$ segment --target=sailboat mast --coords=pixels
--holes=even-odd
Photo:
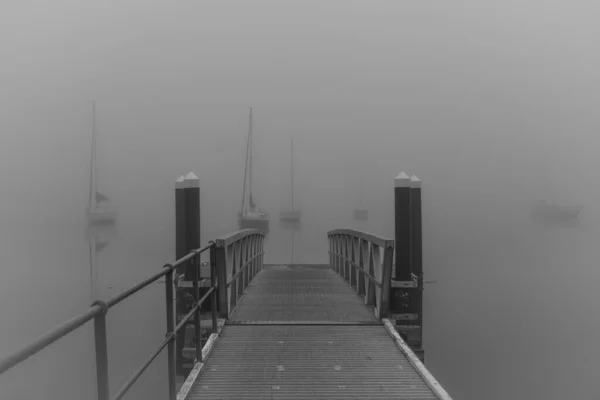
[[[251,207],[253,206],[252,191],[252,138],[253,124],[252,107],[250,107],[249,124],[248,144],[249,158],[249,196],[250,200],[249,200]]]
[[[294,163],[293,158],[294,154],[293,149],[293,137],[291,140],[291,146],[290,150],[291,154],[291,167],[290,171],[291,175],[291,200],[292,210],[294,210]]]
[[[291,232],[292,237],[292,241],[291,256],[291,264],[293,265],[295,260],[294,259],[294,231]]]
[[[95,245],[95,236],[89,237],[89,247],[90,269],[90,291],[91,301],[96,300],[96,265],[97,261]]]
[[[90,210],[95,209],[96,203],[95,193],[96,189],[96,131],[96,103],[94,100],[92,103],[92,144],[91,153],[90,176],[90,185],[89,202],[89,206]]]
[[[248,167],[249,155],[250,139],[250,135],[248,132],[247,139],[246,155],[245,162],[244,179],[243,186],[243,190],[242,203],[240,213],[243,214],[245,202],[246,187],[247,179]]]

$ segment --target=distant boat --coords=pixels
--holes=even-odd
[[[577,218],[580,212],[583,208],[583,206],[569,206],[553,204],[543,200],[534,204],[532,208],[532,212],[535,216],[540,217],[545,219],[556,220],[572,220]]]
[[[299,221],[301,217],[301,209],[295,208],[294,201],[294,162],[293,140],[292,138],[290,147],[291,159],[290,157],[291,163],[290,171],[291,177],[291,208],[280,212],[280,219],[284,221],[294,222],[295,221]]]
[[[238,214],[238,222],[240,229],[259,229],[268,232],[269,230],[269,213],[258,207],[254,200],[252,190],[252,144],[253,122],[252,108],[250,108],[249,121],[249,127],[247,139],[246,160],[243,189],[242,205],[239,213]],[[246,185],[247,181],[249,186],[248,195],[248,204],[246,207]]]
[[[89,224],[90,223],[114,223],[116,216],[116,209],[112,206],[109,198],[97,190],[97,186],[98,182],[96,168],[96,112],[95,101],[93,107],[92,136],[92,145],[90,169],[90,177],[89,200],[87,214]]]
[[[294,239],[294,231],[292,231],[291,234],[291,265],[293,265],[295,264],[294,251],[295,246]]]
[[[90,270],[90,291],[91,301],[97,300],[97,284],[96,286],[98,269],[97,264],[98,264],[97,253],[103,250],[110,242],[108,238],[100,232],[92,233],[88,236],[89,244]]]

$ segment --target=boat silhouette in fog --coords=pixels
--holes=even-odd
[[[242,205],[238,215],[238,224],[241,229],[258,229],[267,232],[269,231],[269,213],[257,206],[254,200],[252,190],[252,135],[253,125],[252,108],[250,108],[249,123],[249,129],[247,138],[246,159],[242,201]],[[249,186],[248,195],[248,207],[246,207],[246,185],[247,181]]]
[[[298,222],[301,217],[301,209],[296,207],[295,203],[294,188],[294,159],[293,140],[292,138],[290,149],[290,165],[291,199],[291,208],[280,211],[280,220],[288,222]]]
[[[90,223],[103,224],[111,224],[115,222],[116,218],[116,209],[111,203],[110,199],[106,196],[98,191],[97,187],[98,183],[96,168],[96,117],[95,102],[93,103],[92,120],[92,145],[90,171],[90,179],[89,198],[87,214],[88,222]]]
[[[535,203],[532,207],[531,212],[533,216],[546,220],[559,221],[573,220],[577,219],[584,206],[578,205],[561,205],[550,203],[544,200],[542,200]]]

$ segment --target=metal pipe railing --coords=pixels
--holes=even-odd
[[[200,326],[201,306],[210,296],[211,302],[212,323],[213,333],[218,331],[217,310],[220,296],[227,296],[229,286],[242,274],[237,274],[227,283],[227,269],[229,265],[224,258],[225,248],[247,242],[249,237],[254,236],[261,239],[255,246],[254,252],[240,267],[240,271],[247,271],[248,267],[253,261],[261,259],[263,253],[262,241],[264,234],[254,230],[242,230],[219,239],[191,252],[172,263],[165,264],[162,270],[147,278],[141,282],[105,301],[99,300],[94,301],[88,310],[80,315],[70,319],[44,334],[32,343],[16,352],[0,360],[0,374],[7,371],[88,322],[94,318],[94,334],[96,357],[97,400],[110,400],[110,391],[108,369],[108,351],[106,317],[108,310],[165,276],[166,318],[166,334],[164,339],[156,348],[145,362],[137,369],[111,399],[121,400],[139,378],[165,347],[167,348],[168,368],[168,391],[170,400],[176,400],[176,352],[175,341],[178,333],[194,316],[196,347],[196,362],[202,362],[202,338]],[[174,279],[177,268],[185,266],[189,261],[192,266],[192,276],[194,296],[194,304],[191,310],[176,324]],[[200,255],[209,250],[211,275],[209,289],[200,298]],[[223,282],[221,290],[222,294],[218,295],[219,280]],[[225,302],[224,311],[228,311]],[[223,254],[217,255],[220,250]]]
[[[81,326],[94,319],[94,333],[96,356],[97,390],[98,400],[110,400],[110,394],[108,367],[108,350],[106,320],[106,315],[109,309],[165,276],[165,286],[167,329],[166,337],[143,364],[139,367],[115,395],[112,400],[118,400],[122,398],[166,346],[168,351],[169,399],[176,400],[176,373],[175,342],[176,334],[195,313],[197,359],[201,362],[202,354],[201,334],[199,329],[200,317],[200,306],[210,295],[212,299],[212,316],[213,330],[217,331],[216,304],[216,286],[217,281],[215,263],[215,243],[211,241],[207,246],[194,250],[172,263],[166,264],[161,271],[157,273],[106,301],[98,300],[94,301],[88,310],[82,314],[68,320],[42,335],[37,340],[14,353],[0,360],[0,374],[4,373]],[[194,291],[196,296],[194,307],[179,324],[175,325],[174,292],[173,283],[174,271],[189,261],[193,263],[195,271],[193,277]],[[203,297],[199,299],[199,277],[200,255],[210,249],[211,269],[211,287]]]
[[[328,232],[330,261],[330,267],[351,285],[355,288],[358,294],[365,297],[366,304],[374,307],[376,314],[378,318],[387,318],[389,311],[392,262],[394,247],[394,240],[386,238],[365,232],[348,229],[339,229]]]

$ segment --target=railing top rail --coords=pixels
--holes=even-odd
[[[167,274],[172,270],[180,266],[184,263],[203,253],[204,252],[214,246],[214,242],[202,247],[191,251],[186,255],[171,263],[167,263],[163,268],[163,270],[153,275],[141,282],[107,300],[106,302],[109,308],[117,304],[126,299],[145,287],[153,283]]]
[[[394,248],[394,240],[366,232],[361,231],[352,229],[337,229],[327,232],[328,237],[334,235],[346,235],[366,240],[376,245],[385,247],[390,248]]]
[[[83,313],[66,321],[55,327],[40,337],[32,343],[5,357],[0,360],[0,375],[49,345],[91,320],[103,312],[104,307],[99,304],[95,304]]]
[[[202,247],[191,251],[190,253],[171,263],[167,263],[160,272],[158,272],[139,283],[105,301],[97,300],[84,312],[56,326],[28,345],[13,353],[0,359],[0,375],[66,335],[72,331],[77,329],[98,315],[107,312],[109,308],[117,304],[131,296],[147,286],[155,282],[179,266],[214,246],[214,242]]]
[[[227,246],[245,237],[249,236],[253,234],[257,234],[263,236],[266,234],[262,231],[257,229],[244,229],[232,233],[227,235],[222,236],[215,241],[216,245],[218,248]]]

